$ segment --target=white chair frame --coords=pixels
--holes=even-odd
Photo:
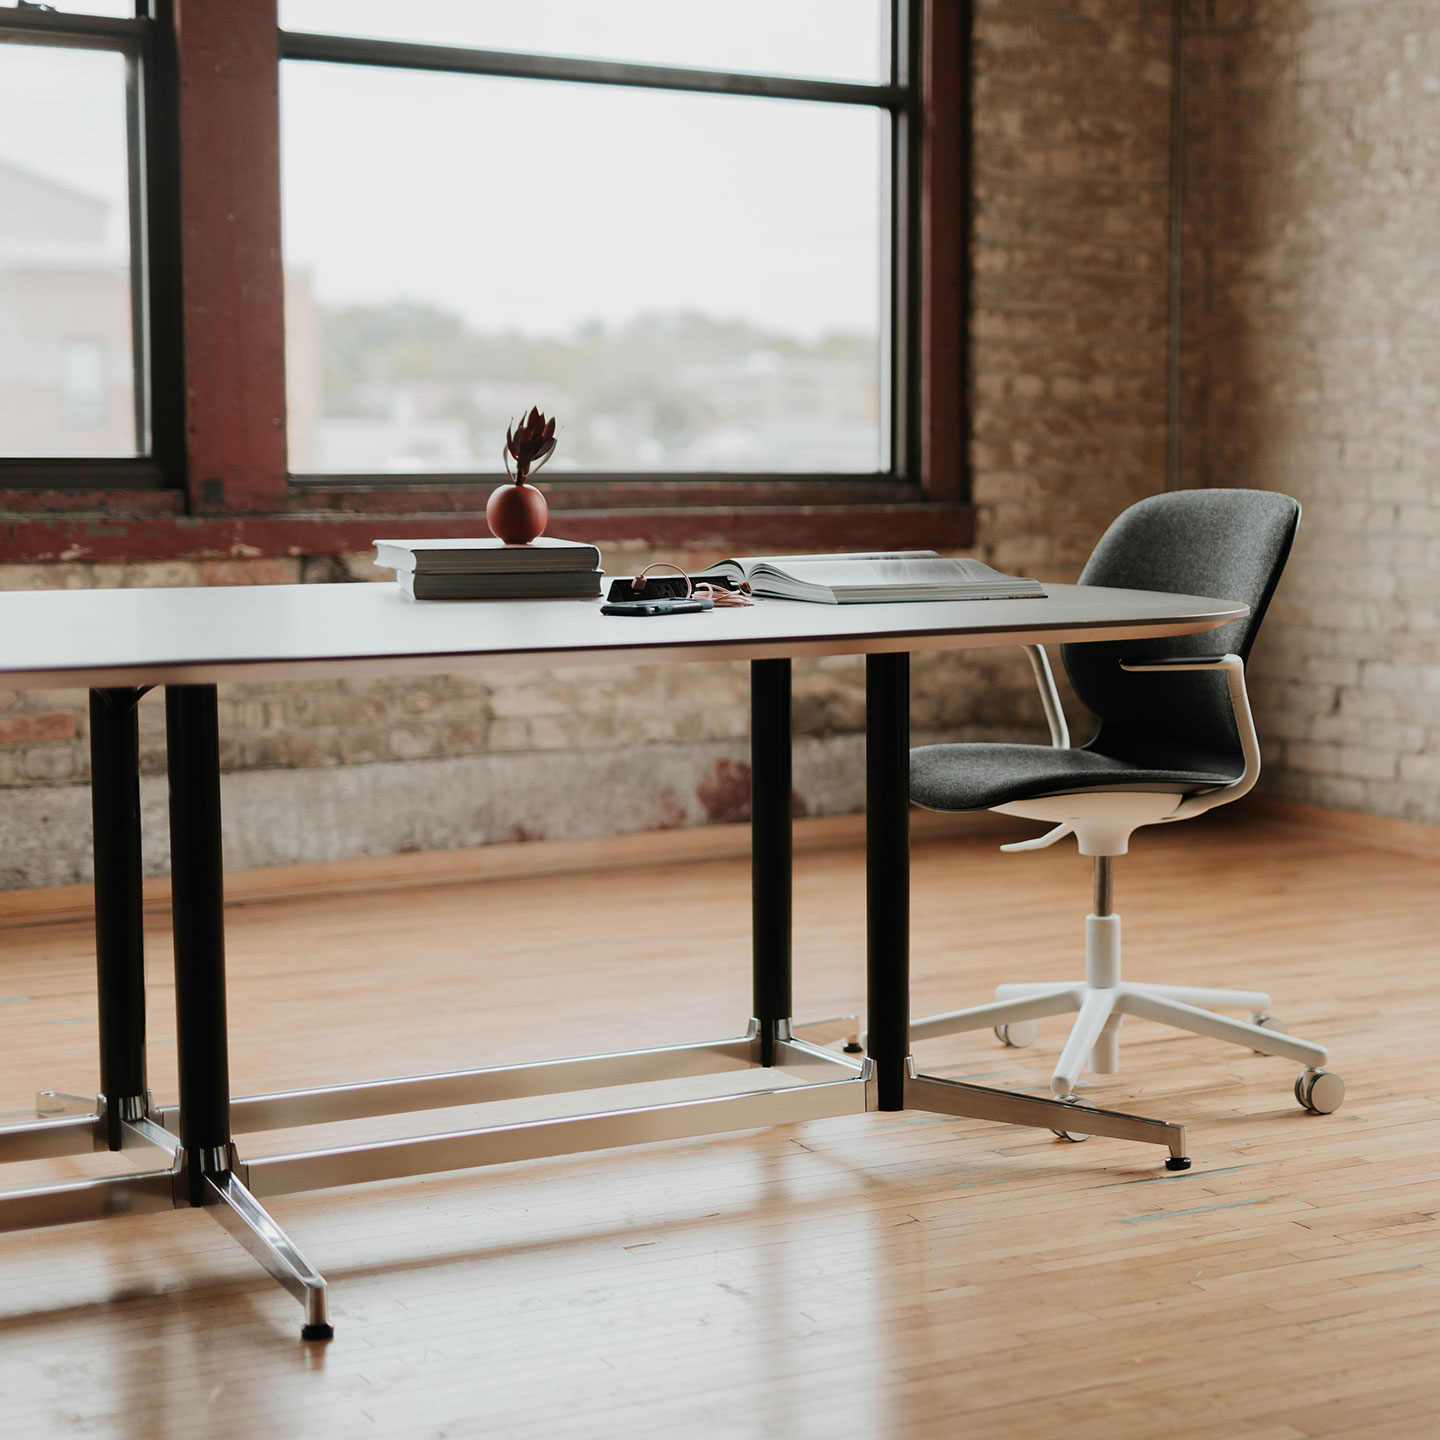
[[[1043,849],[1074,833],[1080,853],[1095,859],[1095,908],[1086,918],[1086,975],[1082,981],[998,984],[995,1002],[911,1021],[911,1042],[991,1027],[1006,1044],[1023,1048],[1035,1040],[1040,1019],[1072,1011],[1078,1013],[1050,1080],[1053,1094],[1070,1096],[1084,1073],[1116,1074],[1120,1025],[1126,1014],[1297,1061],[1305,1067],[1295,1085],[1296,1100],[1307,1109],[1326,1114],[1338,1108],[1344,1097],[1344,1080],[1322,1068],[1329,1060],[1327,1047],[1290,1036],[1268,1012],[1272,1001],[1268,992],[1133,982],[1121,978],[1121,917],[1113,911],[1113,858],[1127,853],[1131,834],[1140,827],[1188,819],[1247,795],[1260,776],[1261,756],[1240,655],[1214,657],[1186,657],[1120,666],[1131,673],[1225,671],[1244,761],[1243,773],[1232,784],[1192,794],[1118,789],[1074,792],[1021,800],[992,807],[995,812],[1051,822],[1054,828],[1037,838],[1000,846],[1006,853]],[[1069,732],[1049,661],[1042,646],[1024,646],[1036,679],[1054,748],[1070,748]],[[1251,1017],[1243,1022],[1216,1013],[1217,1009],[1247,1009]]]

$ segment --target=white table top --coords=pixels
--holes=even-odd
[[[699,614],[643,618],[603,616],[596,600],[413,602],[391,582],[237,587],[24,591],[0,592],[0,685],[11,688],[135,686],[253,679],[442,673],[524,666],[746,659],[972,648],[1015,644],[1165,636],[1208,630],[1248,613],[1239,602],[1147,592],[1050,584],[1045,599],[834,606],[775,600]]]

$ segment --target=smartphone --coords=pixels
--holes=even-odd
[[[601,613],[615,615],[646,616],[701,612],[713,609],[713,601],[708,598],[676,598],[607,602],[601,606]]]

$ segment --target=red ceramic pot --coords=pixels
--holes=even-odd
[[[531,484],[506,483],[499,486],[490,495],[486,508],[486,520],[494,536],[506,544],[528,544],[544,532],[548,517],[548,506],[542,494]]]

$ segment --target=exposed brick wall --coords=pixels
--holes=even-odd
[[[1163,488],[1166,443],[1167,241],[1169,194],[1170,20],[1166,0],[978,0],[974,31],[973,476],[980,553],[1000,568],[1072,582],[1110,520],[1132,502]],[[1028,704],[1029,674],[1002,651],[977,666],[990,705]]]
[[[1191,6],[1189,55],[1185,459],[1190,482],[1281,489],[1299,498],[1306,510],[1296,550],[1255,656],[1253,685],[1272,792],[1292,799],[1440,823],[1440,183],[1436,163],[1440,116],[1440,6],[1427,0],[1215,0]]]

